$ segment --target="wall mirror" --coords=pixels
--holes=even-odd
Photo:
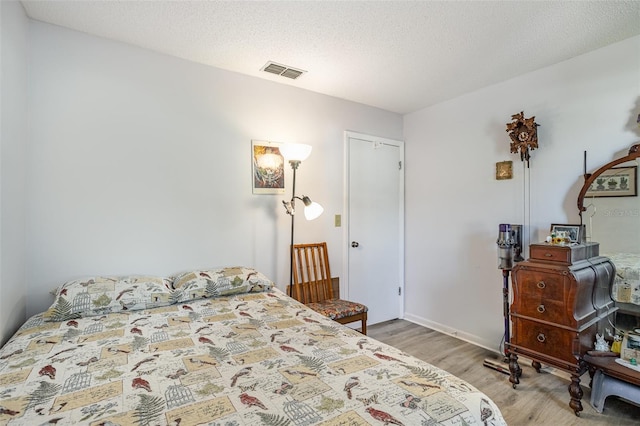
[[[600,242],[600,254],[610,258],[616,266],[616,275],[611,293],[620,310],[640,315],[640,204],[638,174],[640,151],[640,144],[635,144],[629,149],[628,154],[604,165],[591,174],[585,176],[585,182],[578,196],[578,206],[582,224],[586,226],[586,241]],[[640,316],[635,325],[640,321]]]

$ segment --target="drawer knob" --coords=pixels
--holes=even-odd
[[[546,309],[545,310],[545,306],[541,304],[537,307],[537,311],[542,314],[543,313],[544,313]]]
[[[554,255],[551,253],[545,253],[544,256],[547,257],[551,257]]]
[[[540,343],[544,343],[546,341],[546,337],[543,333],[539,333],[537,337],[537,339]]]
[[[543,289],[547,286],[546,285],[544,281],[541,281],[537,283],[537,287],[541,289]]]

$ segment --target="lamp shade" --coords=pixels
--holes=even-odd
[[[308,220],[313,220],[320,216],[323,212],[324,210],[322,206],[320,204],[315,202],[311,202],[309,205],[305,205],[304,212],[305,218]]]
[[[304,161],[310,154],[312,149],[312,145],[300,144],[284,144],[280,147],[280,151],[284,158],[289,161]]]

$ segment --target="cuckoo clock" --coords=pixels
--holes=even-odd
[[[511,116],[512,122],[506,124],[506,130],[509,134],[510,140],[511,138],[510,149],[511,153],[519,153],[522,161],[527,161],[527,167],[529,164],[530,152],[538,147],[537,128],[539,125],[535,123],[535,117],[524,118],[524,112],[519,113]]]

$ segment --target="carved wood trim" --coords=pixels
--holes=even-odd
[[[582,212],[586,211],[584,204],[584,197],[590,186],[601,173],[619,164],[640,158],[640,144],[634,144],[629,150],[628,155],[612,161],[604,165],[598,169],[592,174],[584,174],[585,182],[578,196],[577,202],[581,223],[582,225]]]

